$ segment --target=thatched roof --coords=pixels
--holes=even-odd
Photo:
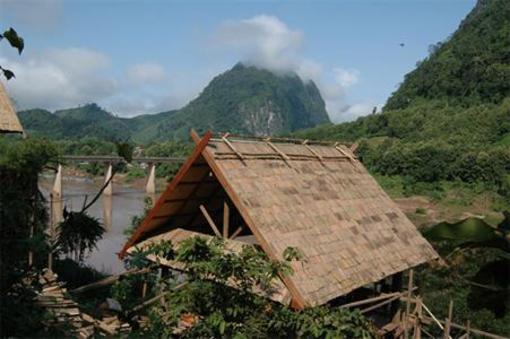
[[[19,120],[14,110],[11,102],[2,83],[0,83],[0,133],[23,133],[23,129]]]
[[[183,228],[203,233],[211,230],[206,219],[201,215],[200,204],[208,209],[215,224],[221,225],[224,200],[232,207],[232,222],[244,226],[243,234],[253,234],[261,248],[272,258],[281,260],[286,247],[297,247],[303,255],[303,260],[293,263],[294,275],[282,278],[293,297],[293,305],[299,308],[320,305],[360,287],[413,267],[437,257],[436,252],[392,201],[347,147],[335,145],[238,139],[234,138],[212,139],[209,132],[204,138],[194,137],[197,147],[124,248],[121,255],[130,247],[140,241],[176,228]],[[227,233],[232,234],[237,225]]]

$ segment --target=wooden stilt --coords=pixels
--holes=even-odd
[[[228,238],[229,234],[229,225],[230,211],[228,203],[225,200],[224,204],[223,219],[223,238]]]
[[[422,301],[421,297],[418,297],[417,300],[416,308],[417,318],[415,323],[414,332],[414,339],[421,339],[422,335],[421,334],[421,325],[423,313],[422,306]]]
[[[32,250],[29,250],[28,257],[28,266],[31,267],[33,266],[33,254]],[[34,234],[34,228],[33,223],[30,227],[30,239],[32,239]]]
[[[409,330],[408,325],[410,313],[411,302],[413,283],[413,276],[414,272],[413,269],[410,269],[409,272],[407,297],[406,306],[406,310],[403,325],[404,323],[404,338],[407,339],[409,338]]]

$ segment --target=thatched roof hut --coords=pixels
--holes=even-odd
[[[272,258],[281,260],[286,247],[297,247],[303,255],[303,260],[293,264],[294,273],[282,279],[291,296],[293,306],[299,308],[324,304],[353,290],[436,258],[437,254],[362,165],[347,146],[302,142],[285,142],[224,137],[215,140],[209,132],[202,139],[192,132],[196,147],[150,212],[123,248],[121,256],[134,246],[178,229],[242,240],[250,239]]]
[[[23,128],[14,110],[11,102],[2,83],[0,83],[0,133],[24,133]]]

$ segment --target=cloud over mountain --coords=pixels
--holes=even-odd
[[[79,48],[69,48],[65,49],[51,49],[41,53],[36,53],[29,55],[22,60],[1,58],[0,64],[12,70],[16,75],[16,79],[9,81],[7,86],[10,94],[21,109],[27,108],[40,107],[55,109],[88,102],[97,101],[109,97],[117,91],[118,85],[117,80],[102,73],[108,68],[110,61],[107,56],[94,50]]]

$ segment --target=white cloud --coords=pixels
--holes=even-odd
[[[305,38],[303,32],[291,28],[275,16],[259,15],[248,19],[223,22],[213,37],[213,46],[238,57],[245,63],[278,72],[296,72],[305,80],[313,80],[320,90],[326,104],[326,108],[333,122],[343,121],[354,118],[366,111],[370,113],[372,108],[365,110],[365,104],[347,105],[346,100],[348,89],[359,82],[360,73],[357,69],[338,67],[327,70],[319,63],[304,56],[303,49]]]
[[[214,38],[215,44],[219,47],[226,48],[239,53],[244,62],[275,71],[289,71],[294,70],[299,66],[300,62],[299,51],[302,46],[303,39],[303,35],[300,31],[291,29],[283,22],[274,16],[264,15],[259,15],[248,19],[224,22],[219,28]]]
[[[18,23],[20,27],[31,28],[37,30],[46,30],[55,29],[61,21],[62,15],[63,0],[0,0],[0,6],[2,9],[0,13],[0,17],[5,20],[7,18],[12,19],[13,22]]]
[[[155,63],[141,63],[143,64],[138,64],[131,67],[127,70],[126,74],[129,80],[135,83],[145,84],[148,83],[156,83],[164,81],[166,79],[167,75],[164,67],[159,64]]]
[[[351,87],[352,86],[358,83],[359,79],[359,71],[355,69],[346,69],[337,67],[333,69],[333,72],[336,82],[345,88]]]
[[[376,112],[380,112],[383,105],[379,103],[377,103],[370,101],[365,102],[361,102],[349,105],[344,106],[332,114],[330,114],[332,121],[337,123],[341,122],[352,121],[362,116],[365,116],[373,113],[375,108]]]
[[[7,82],[3,80],[10,95],[14,100],[17,109],[42,108],[52,110],[74,107],[94,101],[119,116],[131,116],[165,111],[182,107],[202,89],[212,76],[208,71],[193,75],[194,79],[190,80],[190,74],[182,72],[174,74],[170,82],[166,72],[161,65],[154,63],[143,63],[131,66],[118,78],[111,75],[111,63],[107,56],[97,51],[83,48],[67,48],[65,49],[52,49],[39,53],[16,56],[10,58],[0,57],[0,65],[13,71],[17,77]]]
[[[118,86],[114,79],[103,74],[109,64],[109,60],[105,55],[93,50],[78,48],[69,48],[67,49],[52,49],[43,53],[30,55],[22,61],[11,59],[0,59],[0,64],[14,71],[16,78],[8,82],[7,86],[10,94],[15,100],[19,109],[24,109],[36,107],[43,107],[49,109],[65,108],[89,102],[98,101],[114,94]]]

